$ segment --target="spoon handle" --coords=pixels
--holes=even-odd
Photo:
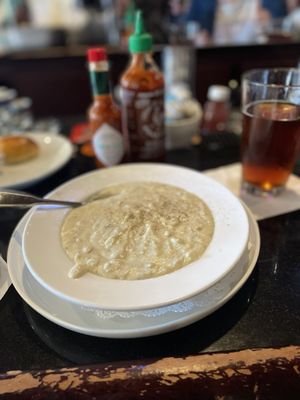
[[[81,203],[77,202],[64,201],[47,199],[39,198],[39,197],[22,192],[11,190],[5,190],[1,189],[0,192],[0,207],[23,208],[29,208],[36,205],[46,206],[47,208],[60,207],[77,207],[81,205]]]

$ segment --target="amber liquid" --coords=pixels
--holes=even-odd
[[[271,191],[275,188],[283,187],[287,180],[294,166],[298,156],[300,145],[300,106],[283,102],[268,101],[270,102],[256,102],[248,105],[244,112],[243,119],[242,155],[243,173],[243,181],[264,191]]]

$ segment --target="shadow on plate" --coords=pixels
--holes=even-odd
[[[217,311],[203,319],[189,326],[167,333],[155,336],[131,339],[112,339],[92,337],[70,331],[51,322],[41,316],[25,304],[25,314],[33,330],[43,342],[60,356],[74,364],[90,364],[139,359],[158,358],[176,355],[180,357],[199,353],[213,345],[213,351],[226,350],[226,342],[233,349],[242,348],[246,346],[239,342],[238,329],[238,322],[245,313],[255,294],[258,280],[258,268],[255,268],[249,279],[234,297]],[[225,336],[225,345],[222,341]]]

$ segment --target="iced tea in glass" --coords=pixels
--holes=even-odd
[[[277,194],[281,192],[296,163],[300,147],[300,70],[292,69],[252,70],[244,74],[242,82],[243,130],[242,141],[242,174],[243,181],[242,185],[245,190],[254,194]]]

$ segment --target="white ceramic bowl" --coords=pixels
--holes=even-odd
[[[195,194],[205,201],[213,214],[215,225],[212,241],[200,259],[172,273],[155,278],[131,281],[102,278],[89,273],[78,279],[71,279],[67,276],[72,264],[63,249],[60,240],[60,231],[67,209],[41,210],[37,208],[32,210],[23,235],[23,254],[27,265],[33,275],[39,283],[55,294],[70,301],[86,306],[109,310],[137,310],[161,307],[182,301],[203,291],[215,284],[231,271],[244,254],[249,236],[249,225],[246,213],[239,200],[227,189],[213,180],[195,171],[185,168],[159,164],[130,164],[96,171],[81,176],[68,182],[54,190],[48,197],[58,199],[66,199],[74,201],[80,201],[109,185],[126,182],[145,181],[153,181],[170,184],[187,190]]]
[[[106,311],[88,308],[72,303],[53,294],[35,280],[24,263],[20,238],[23,234],[27,219],[27,214],[18,224],[11,238],[7,254],[8,268],[13,285],[19,294],[28,305],[47,319],[63,327],[79,333],[95,336],[114,338],[134,338],[160,334],[184,327],[210,314],[229,300],[241,287],[249,277],[256,263],[260,247],[260,239],[258,226],[252,214],[248,211],[250,230],[248,249],[245,253],[245,259],[238,263],[232,271],[218,283],[207,290],[189,299],[179,303],[158,309],[124,312]]]
[[[202,110],[200,104],[194,103],[193,105],[194,111],[193,115],[187,118],[175,120],[166,121],[165,125],[166,141],[166,147],[168,150],[184,148],[191,146],[191,141],[193,136],[200,132],[200,124],[202,116]]]

